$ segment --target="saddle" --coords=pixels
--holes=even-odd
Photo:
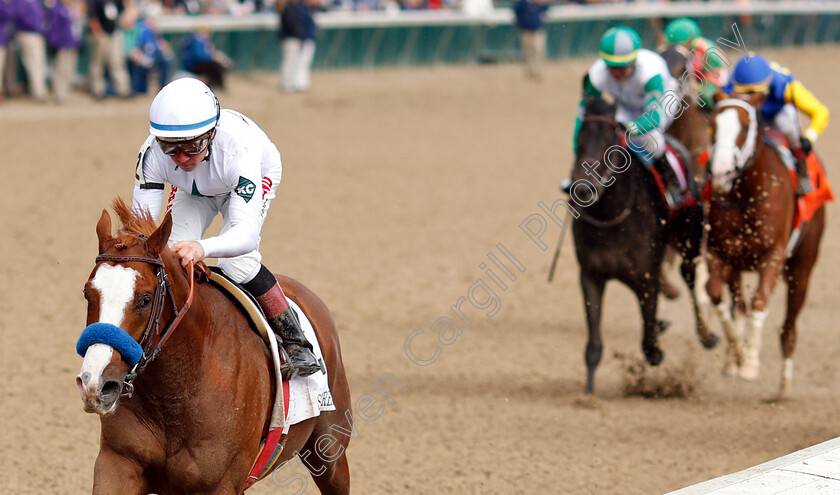
[[[317,416],[323,411],[330,411],[335,409],[328,383],[327,371],[323,361],[323,356],[313,328],[307,317],[296,303],[289,299],[290,306],[298,315],[303,329],[313,346],[314,351],[322,366],[322,372],[305,377],[295,377],[289,381],[284,381],[279,370],[288,359],[254,298],[238,284],[231,281],[216,267],[208,267],[202,262],[197,264],[196,271],[199,281],[209,282],[237,302],[252,324],[253,329],[266,343],[271,350],[274,367],[275,380],[278,384],[269,425],[269,430],[261,441],[260,448],[249,475],[245,488],[249,487],[272,472],[279,462],[284,446],[284,438],[291,426],[309,418]]]
[[[684,209],[698,205],[699,193],[694,178],[693,169],[691,163],[691,155],[682,143],[672,136],[665,134],[665,143],[666,149],[665,154],[667,161],[676,175],[683,194],[683,201],[669,210],[672,217]],[[659,172],[653,167],[648,168],[652,174],[656,182],[661,197],[664,203],[666,190],[664,182]]]

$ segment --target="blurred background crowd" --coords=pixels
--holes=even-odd
[[[239,16],[249,14],[279,15],[278,34],[286,67],[281,67],[281,87],[288,91],[305,91],[308,87],[308,71],[311,66],[315,35],[314,13],[318,11],[395,11],[429,9],[469,9],[478,2],[490,8],[515,8],[515,0],[336,0],[0,0],[0,99],[27,97],[39,102],[65,102],[73,89],[80,89],[98,100],[109,97],[126,98],[154,90],[180,74],[193,74],[202,78],[214,88],[224,90],[224,73],[233,67],[233,61],[213,45],[213,32],[207,27],[201,27],[182,39],[179,46],[170,46],[158,30],[156,19],[169,15],[201,16],[209,14]],[[547,5],[622,3],[645,3],[651,0],[537,0]],[[79,70],[79,52],[87,49],[87,67],[82,75]]]

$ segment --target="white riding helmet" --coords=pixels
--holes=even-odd
[[[220,109],[218,99],[209,87],[198,79],[190,78],[182,78],[171,82],[162,88],[152,102],[149,113],[150,125],[150,132],[153,136],[166,140],[176,141],[187,140],[200,136],[215,127],[219,119]]]

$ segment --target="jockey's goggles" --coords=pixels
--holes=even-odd
[[[201,136],[189,140],[171,141],[163,140],[157,137],[157,142],[164,154],[168,156],[175,156],[181,153],[184,153],[188,155],[196,155],[206,151],[211,139],[211,134],[208,133]]]

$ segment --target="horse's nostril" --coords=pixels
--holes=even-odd
[[[121,385],[115,381],[107,381],[103,386],[100,395],[101,400],[107,403],[111,402],[117,398],[120,392]]]
[[[89,372],[84,372],[76,377],[76,382],[79,387],[86,387],[90,380],[90,376],[91,376]]]

